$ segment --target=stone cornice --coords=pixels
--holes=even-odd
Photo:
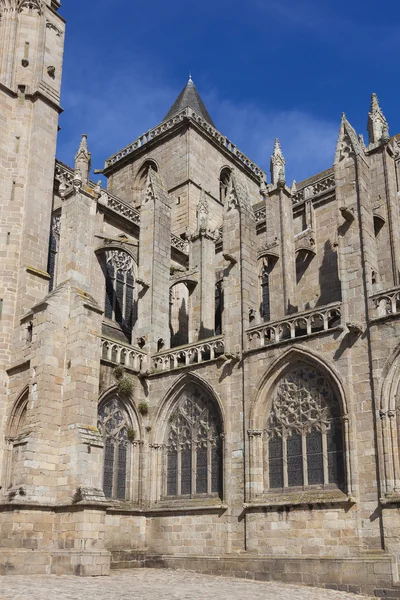
[[[173,132],[184,123],[188,123],[195,127],[211,141],[220,148],[236,162],[242,168],[249,174],[258,181],[266,181],[266,173],[245,155],[231,142],[194,111],[189,106],[170,119],[165,121],[141,136],[117,153],[106,160],[104,171],[106,174],[112,172],[114,168],[136,152],[145,147],[158,138],[160,139],[171,132]]]

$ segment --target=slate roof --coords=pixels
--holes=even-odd
[[[170,109],[164,119],[164,121],[174,116],[184,109],[188,107],[192,108],[195,112],[206,120],[210,125],[215,126],[190,76],[187,83]]]

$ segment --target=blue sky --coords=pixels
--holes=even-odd
[[[376,92],[389,123],[391,134],[400,132],[399,79],[400,3],[388,0],[384,3],[356,0],[202,0],[196,3],[185,0],[154,0],[145,3],[126,0],[65,0],[60,12],[67,20],[62,100],[65,111],[60,120],[58,158],[71,165],[82,133],[88,133],[94,168],[102,168],[105,159],[160,122],[187,81],[189,71],[218,129],[261,167],[267,171],[274,138],[279,136],[287,164],[287,178],[299,181],[331,166],[342,112],[346,114],[358,133],[365,133],[371,92]]]

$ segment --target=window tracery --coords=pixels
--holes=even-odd
[[[267,426],[268,446],[269,483],[270,489],[303,486],[325,486],[330,484],[342,488],[344,484],[343,437],[339,406],[331,385],[321,373],[309,366],[300,366],[288,372],[277,385],[273,398],[272,407]]]
[[[115,321],[129,337],[134,324],[136,320],[136,304],[134,296],[135,281],[134,280],[134,262],[131,256],[122,250],[116,249],[105,252],[106,282],[105,313],[105,317]]]
[[[125,499],[127,490],[128,457],[130,421],[128,416],[120,401],[114,397],[101,404],[98,411],[98,428],[104,440],[103,488],[104,493],[107,498]]]
[[[192,390],[185,392],[176,405],[169,419],[166,441],[166,479],[165,492],[167,496],[191,496],[200,494],[211,495],[222,495],[222,441],[220,420],[211,402],[197,387]]]

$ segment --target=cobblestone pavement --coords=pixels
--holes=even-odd
[[[71,576],[0,576],[0,600],[47,600],[51,598],[55,600],[193,600],[332,600],[354,600],[361,597],[346,593],[315,588],[221,577],[181,571],[146,569],[137,569],[126,571],[114,571],[110,577],[99,578],[82,578]]]

